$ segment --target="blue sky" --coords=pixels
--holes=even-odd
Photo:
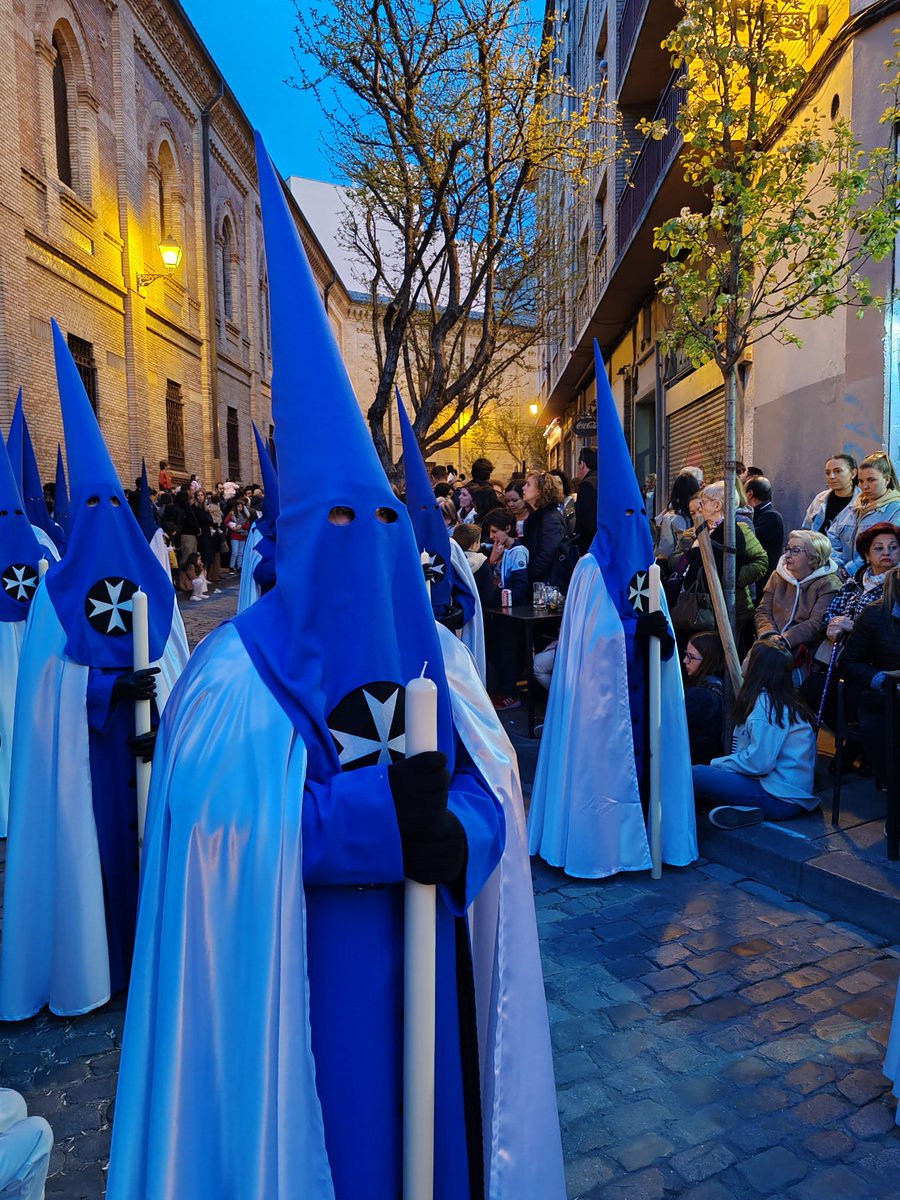
[[[185,10],[251,122],[261,131],[278,170],[285,176],[293,174],[326,181],[341,182],[334,175],[322,149],[321,141],[328,128],[314,98],[289,87],[282,81],[296,73],[296,63],[293,57],[295,10],[291,0],[257,0],[255,5],[239,4],[234,0],[182,0]],[[251,29],[247,20],[252,15],[257,23]]]

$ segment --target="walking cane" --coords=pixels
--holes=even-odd
[[[132,596],[133,665],[135,672],[149,668],[149,647],[148,602],[147,594],[139,589]],[[135,763],[136,776],[138,841],[139,857],[143,841],[150,781],[151,765],[138,756]],[[135,732],[138,736],[151,732],[151,700],[137,700],[135,704]]]
[[[649,735],[650,772],[649,823],[649,839],[651,858],[651,877],[655,880],[660,879],[662,874],[661,823],[661,761],[660,757],[661,737],[661,648],[659,637],[651,637],[649,641]],[[649,598],[648,611],[652,613],[660,611],[660,567],[655,562],[649,569]]]
[[[843,635],[835,640],[828,666],[820,704],[816,719],[816,732],[820,729],[823,717],[826,700],[834,668],[841,648],[843,643]]]
[[[403,1200],[431,1200],[433,1194],[434,1152],[436,956],[436,887],[407,879],[405,883],[403,1156]],[[421,676],[410,681],[406,689],[405,712],[405,751],[407,757],[437,749],[437,687],[425,676],[426,662]]]

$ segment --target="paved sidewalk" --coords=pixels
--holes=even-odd
[[[536,863],[536,898],[551,1022],[570,1197],[585,1200],[739,1200],[768,1196],[805,1200],[886,1200],[899,1194],[900,1132],[894,1126],[894,1103],[880,1069],[900,962],[897,948],[713,864],[666,872],[659,884],[642,875],[596,883],[578,882]]]
[[[757,1200],[887,1200],[900,1194],[900,1133],[894,1124],[894,1104],[880,1070],[900,961],[900,948],[812,909],[724,867],[705,862],[684,870],[667,869],[660,883],[643,874],[582,883],[535,862],[535,893],[553,1040],[570,1200]],[[104,1192],[124,1008],[119,998],[101,1011],[68,1021],[44,1013],[27,1023],[0,1025],[0,1082],[24,1092],[32,1112],[46,1115],[56,1135],[47,1198],[100,1200]],[[182,606],[191,645],[235,610],[235,588],[229,585],[220,596]],[[523,775],[530,780],[537,742],[521,751]]]

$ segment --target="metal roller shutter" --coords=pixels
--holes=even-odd
[[[673,480],[685,465],[702,466],[707,483],[722,478],[724,467],[724,419],[725,403],[724,388],[688,405],[667,417],[667,436],[669,481]]]

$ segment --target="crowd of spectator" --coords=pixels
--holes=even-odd
[[[467,478],[452,467],[433,466],[431,474],[438,503],[451,534],[467,553],[483,608],[500,607],[505,594],[511,605],[530,604],[535,583],[565,592],[578,557],[588,549],[596,531],[597,495],[597,451],[587,446],[579,458],[577,492],[562,469],[523,471],[504,481],[494,477],[494,465],[485,458],[476,459]],[[524,672],[524,636],[520,626],[504,622],[486,625],[486,649],[490,672],[491,699],[499,711],[521,706],[517,685]]]
[[[695,793],[714,823],[728,828],[798,816],[818,804],[813,791],[816,733],[822,724],[841,735],[849,732],[858,740],[858,768],[882,783],[884,771],[884,687],[886,672],[900,669],[900,494],[895,469],[888,455],[878,451],[857,464],[849,453],[834,454],[824,463],[826,487],[811,499],[800,528],[788,531],[774,503],[772,484],[758,468],[740,469],[736,486],[736,642],[744,667],[744,682],[732,708],[733,733],[726,725],[724,658],[694,525],[695,519],[708,528],[717,574],[723,577],[725,484],[719,480],[704,487],[695,469],[681,473],[673,483],[668,505],[654,520],[657,550],[683,660]],[[845,723],[839,730],[835,690],[843,680]]]
[[[245,545],[252,525],[262,511],[263,491],[257,483],[243,484],[230,480],[217,482],[212,490],[206,491],[195,473],[187,481],[176,484],[166,461],[159,463],[158,487],[149,489],[154,515],[167,543],[174,587],[194,600],[202,600],[215,591],[222,577],[240,573]],[[137,478],[134,491],[128,492],[129,501],[136,513],[139,505],[141,480]]]

